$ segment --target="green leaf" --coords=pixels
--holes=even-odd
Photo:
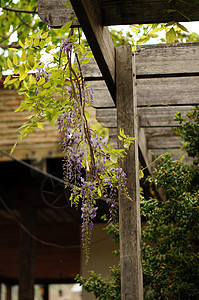
[[[10,154],[11,156],[14,151],[16,147],[18,142],[15,142],[15,143],[10,152]]]
[[[36,123],[37,125],[37,127],[43,130],[44,130],[42,123],[38,122]]]
[[[13,57],[13,61],[16,66],[18,65],[18,59],[16,53],[15,53]]]
[[[45,40],[47,44],[51,41],[51,37],[49,37]]]
[[[28,46],[32,45],[31,44],[31,41],[27,38],[25,38],[25,41]]]
[[[26,51],[24,50],[22,51],[21,60],[22,62],[26,61]]]
[[[36,84],[36,80],[33,76],[32,73],[29,77],[29,81],[31,85],[32,84],[35,85]]]
[[[21,75],[19,79],[21,81],[22,81],[26,78],[27,74],[28,73],[25,73]],[[25,85],[26,85],[25,81],[24,84]]]
[[[82,54],[86,54],[87,52],[87,51],[86,47],[82,44],[78,45],[80,46],[80,51]]]
[[[117,163],[117,157],[115,155],[111,154],[110,156],[110,160],[114,163]]]
[[[45,82],[45,78],[43,77],[41,77],[37,83],[39,85],[43,85]]]
[[[81,62],[82,64],[86,64],[90,62],[89,59],[86,59]]]
[[[144,176],[144,172],[141,170],[139,170],[139,179],[142,179]]]
[[[176,21],[177,26],[182,30],[188,33],[189,32],[187,28],[181,24],[177,22]]]
[[[70,2],[66,2],[62,4],[66,6],[68,7],[72,7],[71,3]]]
[[[46,33],[43,33],[41,37],[42,39],[46,39],[48,35],[48,32],[44,32]]]
[[[167,12],[170,13],[175,13],[177,11],[174,9],[168,9]]]
[[[35,63],[35,59],[33,55],[29,55],[31,56],[28,56],[27,60],[28,58],[28,62],[31,68],[32,67],[33,68]]]
[[[11,75],[8,75],[4,81],[4,85],[6,85],[9,81],[11,77]]]
[[[33,43],[35,47],[39,46],[39,43],[40,41],[37,37],[35,40],[34,38],[34,43]]]
[[[91,51],[87,53],[86,56],[86,57],[91,58],[93,57],[93,53]]]
[[[176,40],[176,33],[174,29],[175,28],[171,28],[166,34],[166,39],[167,43],[174,43]]]
[[[67,32],[70,28],[72,24],[72,21],[69,22],[68,22],[63,26],[61,28],[62,33],[63,32]]]
[[[21,41],[20,39],[18,42],[20,46],[24,49],[25,46],[24,45]]]
[[[8,57],[7,62],[8,67],[11,71],[13,69],[13,65],[10,59]]]

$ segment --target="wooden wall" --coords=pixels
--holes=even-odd
[[[181,112],[183,116],[195,105],[199,104],[199,63],[198,65],[199,49],[199,43],[192,43],[188,44],[181,44],[161,45],[143,46],[137,47],[137,51],[134,53],[136,65],[136,83],[138,112],[137,117],[139,125],[139,145],[145,145],[145,154],[148,158],[148,162],[152,160],[152,153],[160,155],[168,151],[175,159],[180,157],[183,153],[180,149],[180,138],[176,136],[173,127],[178,126],[178,123],[174,119],[176,113]],[[88,67],[86,65],[84,71],[86,77],[93,77],[90,83],[94,90],[95,99],[93,105],[97,109],[96,113],[97,119],[104,126],[109,128],[109,133],[110,143],[117,146],[117,118],[116,109],[114,104],[97,66],[93,60]]]

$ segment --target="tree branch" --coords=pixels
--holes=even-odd
[[[23,18],[21,18],[18,12],[16,12],[16,16],[20,19],[22,23],[26,25],[27,27],[31,28],[31,26],[26,22],[25,22]]]
[[[19,49],[22,47],[20,45],[16,45],[14,44],[10,45],[6,45],[0,44],[0,48],[4,49],[13,48]]]
[[[4,10],[16,12],[21,13],[37,14],[38,14],[38,12],[34,10],[26,10],[13,8],[9,6],[4,6],[3,9]]]

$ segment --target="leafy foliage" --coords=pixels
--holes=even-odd
[[[95,297],[101,300],[116,299],[121,299],[121,292],[120,281],[121,283],[120,276],[120,267],[114,266],[110,268],[110,277],[108,278],[104,278],[100,275],[96,274],[96,272],[92,271],[91,270],[89,279],[83,278],[82,276],[78,275],[76,277],[76,281],[82,285],[87,292],[94,292]]]
[[[184,118],[182,118],[181,113],[178,113],[175,118],[175,120],[179,122],[181,126],[175,128],[176,133],[183,138],[184,142],[183,145],[183,149],[186,150],[189,156],[194,158],[194,164],[197,165],[199,164],[199,106],[196,106],[193,110],[187,113],[187,120]]]
[[[180,161],[172,161],[169,154],[166,154],[159,163],[154,173],[154,177],[149,178],[150,183],[155,185],[156,189],[160,188],[164,189],[166,196],[165,201],[155,198],[151,198],[147,200],[143,199],[141,202],[141,211],[146,220],[146,224],[143,228],[142,234],[143,236],[143,263],[144,277],[145,295],[146,299],[196,299],[199,295],[198,283],[199,279],[199,267],[198,263],[199,259],[198,251],[199,209],[199,182],[195,183],[199,173],[197,168],[193,166],[184,166]]]
[[[198,234],[199,230],[199,170],[197,166],[193,165],[185,165],[180,161],[173,161],[168,153],[162,157],[157,166],[152,177],[147,178],[153,189],[153,198],[145,199],[141,193],[141,213],[145,223],[142,229],[142,246],[143,262],[144,284],[144,299],[185,300],[186,299],[194,300],[199,298],[199,254],[198,250],[199,244]],[[93,291],[97,296],[101,296],[101,299],[121,299],[119,292],[116,296],[111,294],[110,289],[114,292],[115,288],[112,284],[112,278],[106,279],[92,271],[90,276],[87,280],[82,277],[77,277],[78,281],[89,292]],[[119,228],[114,223],[114,226],[109,226],[108,230],[117,242],[119,238]],[[165,192],[165,200],[159,199],[157,196],[160,188]],[[115,280],[120,287],[119,276],[119,265],[116,273],[111,274],[115,276]],[[196,139],[192,131],[186,130],[186,139],[191,131],[190,141]],[[192,115],[192,112],[188,113],[192,117],[196,115],[197,107]],[[183,126],[179,119],[180,124],[179,131]],[[194,124],[198,124],[198,119],[196,118]]]

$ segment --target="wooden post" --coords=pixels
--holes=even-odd
[[[6,283],[6,300],[11,300],[11,290],[12,286],[8,283]]]
[[[49,284],[47,283],[45,284],[44,284],[43,288],[44,286],[44,293],[43,300],[49,300]]]
[[[120,129],[124,129],[125,134],[129,134],[131,136],[137,138],[131,146],[124,161],[121,164],[127,178],[126,187],[131,200],[126,196],[124,190],[119,190],[119,209],[120,231],[120,252],[121,274],[121,286],[122,300],[139,300],[143,299],[143,285],[142,274],[141,251],[141,230],[140,213],[139,168],[138,151],[137,128],[136,123],[137,119],[134,118],[136,114],[136,97],[134,79],[135,75],[134,70],[133,57],[130,45],[124,45],[116,47],[116,94],[117,116],[117,120],[118,134]]]
[[[22,229],[20,229],[20,256],[19,279],[19,300],[34,300],[34,291],[35,271],[35,247],[36,243],[34,239]],[[36,212],[35,208],[30,206],[21,207],[21,222],[30,233],[34,235],[36,227]]]

